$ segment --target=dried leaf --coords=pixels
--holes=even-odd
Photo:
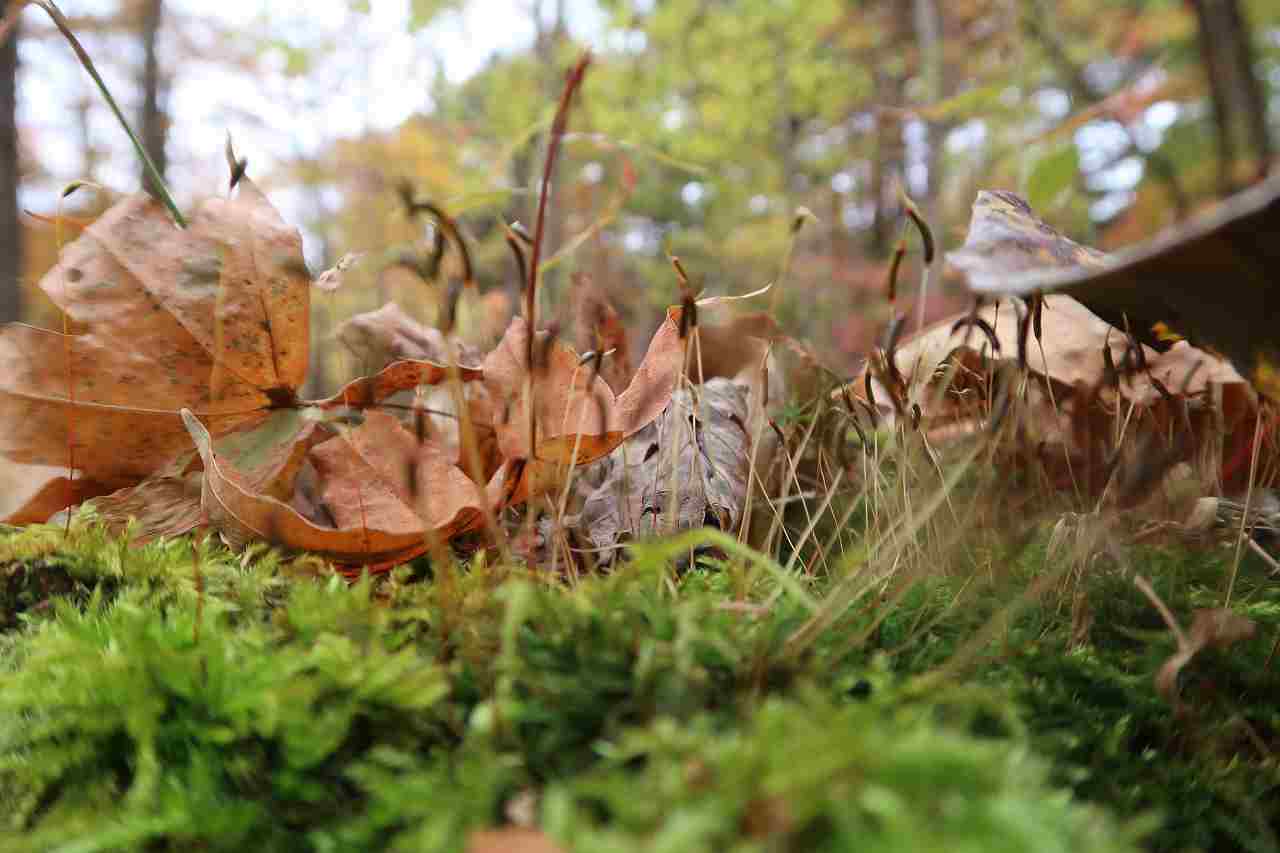
[[[1114,364],[1122,362],[1129,344],[1123,334],[1067,295],[1049,295],[1044,300],[1041,340],[1026,342],[1028,370],[1054,383],[1061,394],[1069,394],[1077,385],[1094,386],[1105,376],[1107,350]],[[1149,377],[1189,395],[1200,393],[1210,386],[1244,382],[1229,364],[1182,341],[1163,353],[1147,348],[1143,353],[1151,373],[1136,372],[1126,378],[1121,390],[1126,399],[1141,404],[1152,404],[1161,396]],[[930,327],[897,348],[894,360],[910,384],[928,382],[962,347],[975,356],[985,350],[989,358],[995,356],[991,339],[975,328],[956,325],[969,315],[956,314]],[[999,348],[998,360],[1015,361],[1018,353],[1019,325],[1016,310],[1008,300],[981,308],[975,316],[989,327]],[[925,394],[922,404],[930,399]]]
[[[41,287],[86,333],[68,336],[17,324],[0,329],[0,356],[7,368],[0,382],[0,452],[15,462],[57,466],[73,458],[78,477],[110,486],[132,485],[190,446],[178,409],[193,409],[220,435],[259,423],[304,380],[307,365],[309,284],[297,230],[287,227],[261,193],[246,179],[234,200],[214,199],[200,207],[186,230],[176,230],[164,208],[145,195],[131,196],[114,206],[66,248],[57,266],[41,281]]]
[[[313,284],[315,288],[323,292],[332,293],[342,286],[344,273],[355,265],[364,257],[364,253],[347,253],[342,256],[334,266],[324,271],[318,276]]]
[[[536,334],[533,350],[538,361],[531,373],[536,450],[530,447],[529,403],[525,381],[530,374],[524,362],[529,330],[523,318],[515,317],[498,347],[485,358],[483,369],[485,386],[494,400],[512,401],[506,413],[495,425],[499,450],[507,460],[528,460],[535,464],[524,466],[526,483],[514,485],[511,500],[520,501],[554,478],[536,469],[568,464],[576,458],[578,466],[602,457],[662,413],[676,387],[683,360],[683,348],[676,324],[669,315],[652,339],[644,360],[627,388],[619,396],[581,360],[573,349],[544,331]]]
[[[317,401],[312,404],[322,409],[331,409],[343,407],[364,408],[375,406],[398,392],[413,390],[421,386],[437,385],[445,381],[455,372],[460,381],[469,382],[482,378],[484,374],[480,368],[463,366],[453,367],[429,361],[404,360],[391,363],[373,376],[362,377],[351,381],[331,397]]]
[[[161,536],[177,536],[194,530],[203,523],[203,513],[201,505],[202,475],[197,472],[183,476],[160,476],[149,478],[136,486],[130,487],[93,499],[92,504],[99,518],[113,535],[123,535],[133,521],[134,542],[146,542]]]
[[[202,500],[211,524],[235,545],[254,538],[292,549],[305,549],[345,564],[383,564],[401,562],[426,551],[432,535],[444,539],[476,525],[483,516],[484,493],[434,447],[417,443],[392,415],[370,411],[362,427],[314,446],[309,455],[319,475],[321,499],[335,526],[321,526],[281,500],[256,490],[251,480],[214,449],[208,431],[190,411],[184,410],[183,418],[206,468]]]
[[[398,360],[422,360],[445,364],[451,361],[450,341],[440,330],[425,326],[407,314],[393,301],[376,310],[351,317],[338,327],[337,337],[355,357],[364,370],[377,369]],[[479,355],[467,345],[459,343],[458,362],[465,365],[478,365]]]
[[[115,487],[94,481],[82,479],[69,480],[66,476],[66,468],[34,465],[16,465],[6,463],[0,466],[0,523],[19,525],[44,522],[60,510],[92,498],[111,493]]]
[[[668,407],[659,418],[608,456],[595,475],[603,481],[587,495],[578,524],[605,563],[617,548],[631,539],[709,525],[724,530],[736,530],[741,523],[747,495],[752,439],[746,427],[750,405],[748,388],[718,377],[704,384],[695,394],[688,390],[677,391]],[[757,460],[757,470],[767,470],[768,460]]]
[[[1210,212],[1168,230],[1149,241],[1105,258],[1087,250],[1070,252],[1076,257],[1068,270],[1060,263],[1044,264],[1041,244],[1028,262],[1008,262],[1007,253],[979,262],[971,252],[952,253],[948,259],[967,273],[970,287],[977,293],[1026,295],[1035,292],[1059,291],[1075,297],[1103,319],[1122,329],[1127,325],[1145,343],[1157,349],[1167,348],[1159,331],[1164,325],[1187,338],[1191,343],[1220,351],[1266,396],[1280,399],[1280,293],[1274,285],[1275,271],[1280,265],[1280,243],[1272,237],[1280,227],[1280,177],[1276,177],[1220,203]],[[1029,230],[1015,223],[1029,223],[1046,230],[1021,200],[1006,193],[982,193],[975,207],[971,230],[994,228],[1004,218],[1011,243],[1035,244]],[[1050,255],[1070,247],[1049,228]],[[1016,207],[1019,217],[998,212],[999,207]]]
[[[451,456],[429,442],[421,443],[392,416],[383,412],[370,412],[361,427],[316,446],[310,453],[323,485],[322,498],[339,527],[356,526],[364,520],[381,517],[376,507],[385,502],[391,508],[388,514],[400,512],[395,503],[408,509],[428,534],[446,539],[480,522],[484,498],[482,490],[455,465]]]
[[[907,341],[895,351],[895,364],[917,391],[939,374],[944,363],[957,360],[982,374],[981,351],[1009,362],[1025,352],[1029,371],[1053,383],[1061,400],[1080,387],[1094,388],[1102,384],[1115,365],[1123,363],[1129,346],[1122,316],[1103,318],[1065,293],[1045,297],[1039,335],[1027,340],[1018,319],[1018,308],[1010,299],[987,305],[973,315],[955,314]],[[1008,192],[979,192],[964,247],[948,254],[948,262],[963,273],[973,290],[1004,292],[1004,283],[1047,269],[1104,269],[1111,262],[1105,254],[1075,243],[1036,218],[1027,202]],[[1185,395],[1199,394],[1211,386],[1239,384],[1244,381],[1229,363],[1184,341],[1152,340],[1142,345],[1142,360],[1150,370],[1130,372],[1116,390],[1128,401],[1148,407],[1162,400],[1161,386]],[[921,394],[919,401],[928,415],[945,414],[931,409],[934,394]],[[867,379],[861,376],[848,391]]]

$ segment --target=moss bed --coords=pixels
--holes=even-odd
[[[1280,584],[1251,556],[1239,568],[1232,607],[1258,626],[1252,639],[1197,655],[1179,676],[1176,706],[1155,689],[1154,676],[1176,648],[1170,631],[1128,574],[1136,565],[1184,625],[1197,608],[1218,607],[1232,551],[1169,545],[1130,546],[1123,567],[1103,560],[1045,586],[1048,530],[995,557],[1001,573],[956,570],[899,584],[876,600],[838,609],[816,634],[805,629],[814,607],[839,595],[843,577],[737,573],[709,557],[678,575],[669,556],[693,540],[642,547],[615,573],[568,583],[476,557],[437,567],[423,561],[352,585],[310,560],[183,539],[133,547],[87,524],[0,532],[0,849],[17,851],[200,850],[465,850],[477,831],[514,824],[536,828],[566,851],[930,850],[971,851],[1279,850],[1280,846],[1280,661],[1273,660],[1280,621]]]

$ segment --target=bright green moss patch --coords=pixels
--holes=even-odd
[[[1280,594],[1260,567],[1246,562],[1236,591],[1240,610],[1260,625],[1253,641],[1199,658],[1184,672],[1179,713],[1154,691],[1152,676],[1174,647],[1158,616],[1116,566],[1104,565],[1020,609],[962,669],[948,663],[1045,568],[1044,549],[1033,542],[1002,577],[936,576],[907,588],[886,613],[859,601],[799,651],[791,642],[834,581],[707,566],[676,577],[653,555],[571,588],[493,565],[406,568],[379,583],[315,579],[311,565],[180,541],[129,549],[90,529],[35,530],[0,536],[0,582],[11,627],[0,637],[0,847],[7,850],[460,850],[470,830],[530,817],[569,850],[988,850],[1277,849],[1280,785],[1276,764],[1280,678],[1267,658],[1280,621]],[[1148,549],[1134,553],[1175,614],[1212,603],[1224,569],[1218,557]]]

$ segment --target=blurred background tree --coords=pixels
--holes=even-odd
[[[531,221],[546,134],[564,69],[584,46],[596,52],[551,195],[545,312],[569,324],[574,273],[587,274],[613,298],[639,343],[678,292],[665,253],[678,254],[698,284],[714,292],[742,292],[781,279],[776,316],[788,332],[810,341],[833,369],[850,370],[887,314],[883,293],[886,262],[902,231],[900,188],[922,205],[945,247],[960,242],[977,188],[1006,188],[1026,195],[1041,215],[1073,236],[1110,249],[1143,238],[1262,176],[1271,164],[1280,116],[1280,5],[1270,0],[477,0],[347,0],[286,9],[262,0],[226,0],[215,7],[195,0],[87,0],[64,8],[183,203],[225,188],[221,151],[227,132],[284,215],[304,229],[309,261],[318,272],[348,251],[367,252],[341,293],[316,299],[318,337],[327,340],[339,318],[394,298],[422,320],[435,322],[441,290],[390,262],[431,247],[433,226],[407,216],[397,188],[405,182],[456,217],[472,250],[481,292],[518,288],[502,224]],[[57,253],[53,228],[19,210],[51,216],[68,181],[92,178],[117,194],[137,190],[141,181],[124,137],[47,21],[28,8],[0,54],[0,316],[56,321],[33,285]],[[110,200],[105,193],[81,192],[64,203],[66,214],[90,219]],[[312,382],[328,388],[350,368],[331,346]],[[939,318],[961,304],[944,283],[933,291],[927,314]],[[919,246],[912,244],[907,282],[919,267]],[[458,275],[459,257],[445,257],[446,275]],[[814,215],[793,235],[796,210]],[[475,296],[470,313],[495,310]],[[485,323],[463,317],[477,336]]]

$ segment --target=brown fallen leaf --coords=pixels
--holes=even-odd
[[[926,415],[938,418],[974,416],[975,406],[957,404],[983,385],[982,376],[1003,363],[1017,363],[1025,357],[1027,370],[1050,385],[1049,391],[1060,401],[1068,399],[1080,388],[1114,387],[1101,393],[1104,402],[1114,405],[1114,398],[1148,408],[1164,402],[1166,391],[1185,397],[1196,396],[1213,387],[1241,385],[1244,380],[1229,363],[1186,342],[1155,341],[1155,348],[1141,343],[1141,360],[1124,332],[1066,294],[1046,295],[1038,321],[1020,323],[1019,306],[1007,299],[983,307],[971,316],[959,312],[908,340],[894,350],[894,362],[909,386],[912,403],[918,403]],[[976,200],[964,247],[948,254],[948,262],[966,276],[971,286],[980,291],[1039,269],[1101,269],[1110,263],[1106,255],[1073,242],[1036,218],[1024,200],[1005,192],[981,192]],[[861,376],[839,393],[861,395],[869,380],[880,404],[889,400],[888,390],[877,373]],[[956,393],[941,397],[930,383],[951,375]],[[1113,382],[1113,367],[1127,363],[1130,367],[1119,382]],[[976,381],[965,383],[966,373]]]
[[[177,536],[191,531],[203,525],[204,513],[201,505],[202,473],[194,472],[186,475],[150,477],[137,485],[92,499],[92,505],[98,518],[113,535],[120,536],[132,527],[134,543],[143,543],[162,536]]]
[[[1065,397],[1078,385],[1096,385],[1106,376],[1108,350],[1113,365],[1123,363],[1129,345],[1124,335],[1071,297],[1057,294],[1045,297],[1042,318],[1042,337],[1038,342],[1032,333],[1025,342],[1028,371],[1054,384],[1056,393]],[[962,313],[951,316],[909,339],[895,351],[895,362],[909,384],[918,389],[941,374],[942,366],[963,350],[977,357],[984,351],[994,361],[1017,361],[1019,344],[1018,312],[1009,300],[982,307],[975,316],[994,333],[990,338],[974,326],[956,326],[969,315]],[[1180,341],[1162,353],[1143,345],[1148,371],[1135,371],[1126,376],[1119,390],[1124,399],[1137,404],[1151,404],[1162,397],[1150,378],[1183,395],[1201,394],[1211,386],[1244,382],[1229,363]],[[933,395],[919,392],[917,400],[929,415]],[[849,389],[861,393],[862,376]],[[994,352],[992,338],[1000,350]]]
[[[165,209],[145,195],[132,196],[115,205],[68,247],[40,286],[85,333],[68,335],[11,323],[0,331],[0,356],[7,368],[0,380],[0,453],[17,463],[73,466],[80,477],[109,486],[129,485],[148,475],[190,444],[177,411],[184,407],[198,412],[218,435],[261,422],[301,384],[306,373],[309,283],[297,230],[287,227],[255,186],[245,180],[235,200],[214,199],[199,207],[186,230],[175,229]]]
[[[445,454],[429,444],[420,444],[389,413],[370,411],[361,427],[313,446],[308,455],[318,475],[320,499],[334,526],[320,525],[280,499],[257,490],[251,480],[214,449],[211,436],[194,414],[185,409],[181,414],[205,466],[202,500],[211,525],[235,546],[256,539],[291,549],[307,550],[344,564],[390,564],[407,560],[426,551],[435,536],[441,542],[482,522],[486,497],[482,489],[466,477]]]
[[[493,425],[493,403],[484,384],[472,381],[482,377],[479,355],[471,345],[446,336],[437,329],[422,325],[404,312],[393,302],[379,309],[352,317],[339,327],[338,337],[363,365],[385,365],[380,376],[393,375],[406,368],[395,365],[419,365],[416,386],[440,386],[426,390],[418,400],[425,414],[425,436],[439,445],[449,445],[456,449],[458,464],[469,470],[471,463],[460,428],[461,419],[453,389],[446,385],[451,370],[445,367],[452,356],[458,358],[458,378],[467,384],[462,394],[480,462],[479,478],[487,480],[500,465]],[[371,387],[366,393],[353,384],[329,399],[334,403],[355,396],[384,400],[391,396]],[[436,365],[435,371],[424,371],[421,365]],[[415,387],[405,382],[405,391]],[[413,401],[399,401],[406,406]],[[399,362],[394,359],[412,359]]]
[[[570,301],[574,308],[574,319],[577,347],[583,352],[610,353],[602,362],[600,371],[602,377],[616,393],[621,393],[630,381],[633,369],[630,356],[628,335],[620,317],[607,295],[586,274],[575,274],[571,280]]]
[[[750,403],[748,387],[717,377],[694,390],[679,389],[661,416],[599,463],[600,468],[592,475],[601,481],[587,495],[577,524],[602,562],[609,562],[617,548],[635,538],[705,526],[735,532],[741,523],[747,497],[752,438],[747,430]],[[759,470],[769,467],[757,460]]]
[[[42,523],[62,509],[116,491],[114,486],[79,478],[72,480],[65,476],[66,469],[49,466],[4,464],[0,468],[0,522],[16,525]]]
[[[984,295],[1006,294],[1026,296],[1036,292],[1062,292],[1075,297],[1103,319],[1122,329],[1127,325],[1143,343],[1164,349],[1160,323],[1198,345],[1221,351],[1266,396],[1280,399],[1280,290],[1275,285],[1280,262],[1280,243],[1272,237],[1280,227],[1280,179],[1279,175],[1218,204],[1212,211],[1165,231],[1151,240],[1104,258],[1089,252],[1073,252],[1075,262],[1063,270],[1062,264],[1027,264],[1015,270],[996,257],[989,264],[963,251],[947,258],[965,271],[971,290]],[[1031,212],[1021,200],[1006,193],[982,193],[973,214],[977,221],[981,206],[1014,206],[1029,218]]]
[[[469,345],[448,339],[439,329],[423,325],[405,312],[394,302],[389,302],[377,310],[356,315],[341,323],[336,333],[337,338],[350,352],[364,371],[381,368],[397,360],[424,360],[446,365],[451,359],[450,343],[454,343],[459,349],[455,356],[459,364],[472,366],[479,365],[479,354]]]
[[[668,403],[678,381],[685,353],[677,324],[669,315],[652,339],[648,351],[627,388],[617,396],[589,364],[582,364],[574,349],[544,331],[536,334],[533,346],[536,361],[532,381],[534,447],[531,446],[525,353],[528,342],[528,328],[523,318],[515,317],[498,347],[486,357],[483,365],[484,383],[492,399],[511,402],[495,423],[499,453],[507,460],[524,460],[518,482],[511,484],[510,502],[520,502],[560,481],[553,471],[572,462],[582,466],[604,456],[659,415]]]
[[[288,497],[308,440],[290,430],[315,429],[303,412],[374,406],[398,392],[445,380],[454,370],[425,360],[397,360],[373,376],[356,379],[328,400],[302,401],[296,394],[307,367],[310,286],[297,230],[287,226],[253,183],[244,178],[235,197],[204,202],[185,231],[174,227],[164,209],[142,194],[116,204],[70,245],[41,285],[82,332],[69,335],[12,323],[0,330],[0,354],[12,368],[0,378],[0,456],[38,479],[20,500],[6,502],[4,520],[22,523],[40,521],[68,505],[141,483],[191,447],[179,411],[194,410],[213,436],[240,435],[219,452],[246,471],[268,472],[240,452],[293,454],[293,462],[269,474],[275,482],[250,484],[282,500]],[[118,504],[135,509],[149,491],[142,488]],[[461,367],[456,373],[464,382],[480,377],[478,367]],[[165,487],[157,487],[156,501],[167,502]]]
[[[403,360],[393,362],[372,376],[361,377],[351,381],[331,397],[315,401],[306,401],[303,405],[323,409],[353,408],[357,409],[372,408],[400,392],[413,390],[421,386],[438,385],[456,374],[461,382],[470,382],[482,378],[483,372],[479,367],[453,366],[426,361]]]

